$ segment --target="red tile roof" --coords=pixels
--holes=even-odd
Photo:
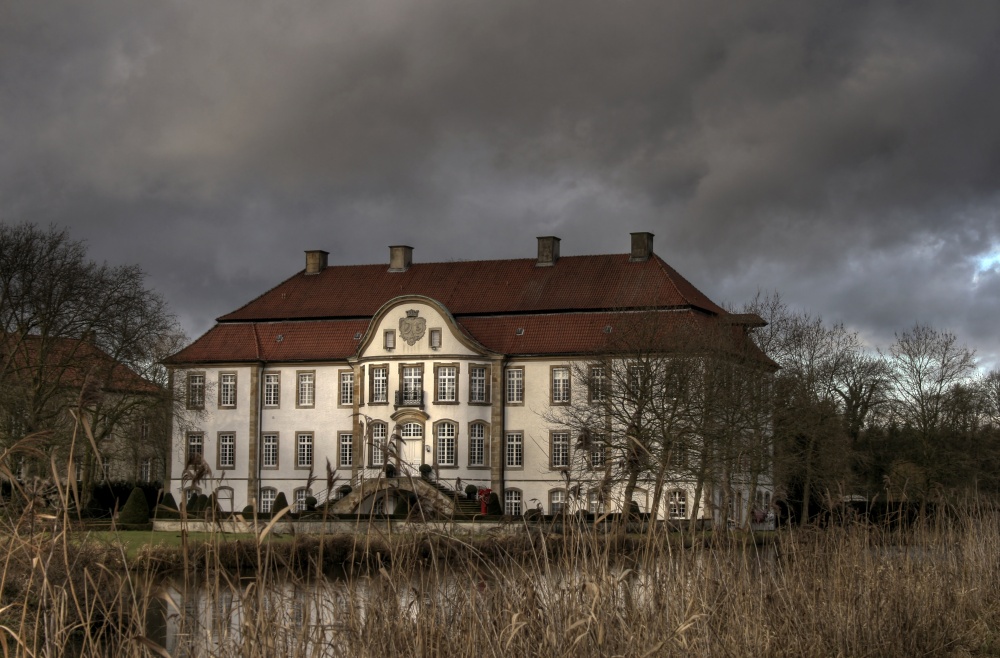
[[[50,338],[44,341],[38,336],[30,334],[26,335],[4,334],[0,340],[0,371],[12,379],[29,381],[41,375],[51,383],[70,388],[79,388],[87,384],[96,386],[102,390],[122,393],[153,394],[160,392],[160,388],[88,341],[72,338]]]
[[[695,307],[717,315],[725,312],[656,255],[644,262],[629,262],[629,255],[563,256],[551,267],[537,267],[533,259],[478,261],[414,264],[404,272],[388,272],[387,264],[329,267],[317,274],[299,273],[235,311],[218,318],[219,322],[300,319],[371,317],[386,301],[399,296],[413,294],[427,296],[440,302],[454,315],[493,314],[659,307]]]
[[[621,330],[638,316],[635,309],[657,309],[672,337],[662,336],[656,340],[665,349],[676,348],[678,333],[672,329],[704,331],[716,316],[740,322],[715,304],[656,255],[644,262],[630,262],[627,255],[561,257],[553,267],[537,267],[532,259],[413,264],[406,272],[388,272],[387,265],[333,266],[311,275],[300,272],[232,313],[221,316],[213,329],[167,361],[174,364],[214,362],[276,361],[280,362],[342,360],[354,356],[373,315],[389,300],[405,295],[423,295],[444,304],[463,330],[488,350],[506,355],[583,355],[608,351],[620,340]],[[741,327],[732,329],[733,347],[751,345]],[[759,350],[752,349],[756,356],[771,363]]]

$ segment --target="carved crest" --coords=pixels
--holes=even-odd
[[[411,346],[423,337],[426,329],[426,319],[418,317],[419,310],[406,310],[406,317],[400,318],[399,325],[400,331],[400,335],[407,344]]]

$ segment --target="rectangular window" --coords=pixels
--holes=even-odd
[[[276,408],[280,406],[280,373],[265,373],[264,402],[265,407]]]
[[[686,492],[682,490],[673,490],[668,495],[669,514],[670,518],[687,518]]]
[[[203,434],[201,433],[189,433],[188,436],[187,454],[189,461],[196,456],[203,456],[204,447]]]
[[[605,436],[602,434],[596,436],[591,439],[590,452],[590,465],[592,469],[604,469],[606,462],[606,451]]]
[[[236,373],[221,373],[219,376],[219,407],[224,407],[231,408],[236,407]]]
[[[384,349],[388,351],[395,349],[396,340],[396,335],[394,330],[386,330],[384,333]]]
[[[348,433],[341,433],[339,441],[339,465],[341,468],[350,467],[353,465],[353,435]]]
[[[567,468],[569,465],[569,432],[550,432],[551,453],[551,468]]]
[[[469,453],[469,467],[482,467],[486,465],[485,458],[485,439],[486,429],[484,424],[480,423],[476,423],[470,426]]]
[[[296,441],[296,468],[310,468],[313,463],[313,433],[298,433]]]
[[[152,473],[152,458],[147,458],[142,461],[140,465],[140,471],[139,478],[141,482],[150,482]],[[81,473],[78,469],[78,481]]]
[[[523,404],[524,400],[524,372],[523,368],[509,368],[506,372],[506,400],[507,404]]]
[[[402,369],[402,387],[401,404],[410,406],[423,404],[422,375],[422,366],[404,366]]]
[[[278,434],[264,434],[262,438],[262,459],[261,463],[263,468],[278,468]]]
[[[371,382],[370,386],[371,394],[371,403],[376,404],[383,404],[388,402],[388,367],[384,366],[370,366],[370,372]]]
[[[431,349],[440,349],[442,345],[442,334],[441,329],[429,329],[429,342]]]
[[[569,404],[570,400],[570,373],[569,368],[560,366],[551,368],[551,403],[555,405],[562,404]]]
[[[235,468],[235,433],[219,433],[218,438],[219,451],[218,458],[218,468],[223,469]]]
[[[469,387],[469,404],[484,404],[489,403],[488,367],[484,366],[474,366],[470,366]]]
[[[372,440],[370,456],[370,466],[375,467],[383,466],[385,462],[385,453],[387,434],[387,425],[380,423],[371,425],[371,432]]]
[[[457,402],[457,390],[456,386],[457,374],[457,367],[453,366],[438,366],[436,383],[437,385],[437,402],[444,403],[450,403]]]
[[[110,457],[102,457],[102,480],[109,480],[111,473],[111,461]],[[23,481],[23,473],[21,478]]]
[[[313,407],[315,403],[315,371],[309,371],[307,372],[298,372],[297,375],[297,407]]]
[[[347,370],[342,370],[339,376],[340,383],[339,406],[353,406],[354,396],[354,375],[353,371]]]
[[[437,428],[437,465],[442,466],[449,467],[457,465],[456,458],[456,425],[449,422],[441,422]]]
[[[519,432],[509,432],[506,436],[506,467],[518,468],[523,467],[523,433]]]
[[[643,371],[643,367],[638,365],[628,367],[628,380],[630,397],[634,400],[639,400],[643,394],[643,386],[645,378]]]
[[[202,373],[190,373],[187,377],[187,407],[190,409],[202,409],[204,406],[205,384],[205,375]]]
[[[607,386],[606,373],[604,366],[592,366],[589,372],[589,399],[591,403],[605,402]]]

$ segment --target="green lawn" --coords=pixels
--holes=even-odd
[[[151,531],[87,531],[79,535],[82,540],[104,543],[119,543],[124,544],[128,557],[135,557],[142,546],[151,545],[181,547],[181,532]],[[252,540],[256,537],[251,533],[222,533],[188,532],[188,542]],[[266,542],[287,542],[292,540],[292,535],[268,535]]]

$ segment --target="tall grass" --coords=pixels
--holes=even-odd
[[[462,537],[430,532],[384,533],[379,524],[363,524],[364,532],[345,537],[301,537],[292,542],[271,543],[263,526],[258,539],[239,541],[220,532],[204,543],[184,542],[180,549],[148,549],[131,558],[121,545],[94,543],[68,516],[25,506],[18,513],[8,504],[0,538],[3,562],[0,574],[0,648],[6,656],[163,656],[167,655],[258,656],[839,656],[996,655],[1000,650],[1000,516],[993,508],[950,509],[916,528],[893,528],[860,524],[834,528],[779,531],[773,544],[761,547],[726,534],[692,542],[654,527],[644,536],[605,535],[591,526],[569,527],[559,534],[514,523],[487,537]]]

